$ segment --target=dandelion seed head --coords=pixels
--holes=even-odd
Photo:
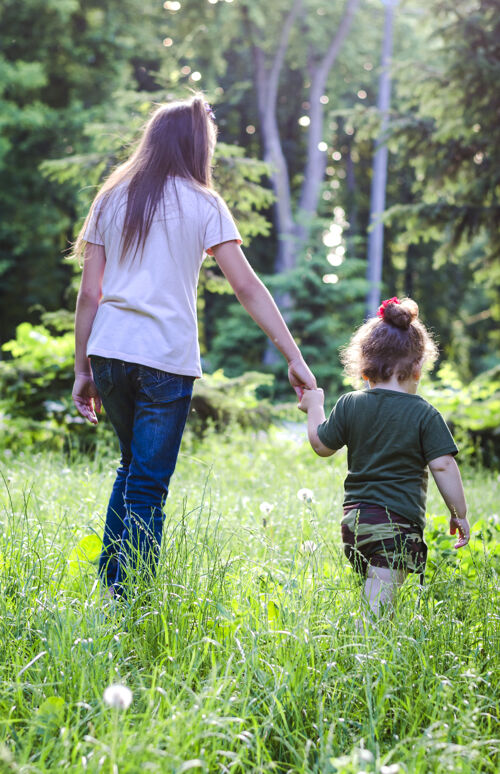
[[[298,490],[297,495],[298,499],[302,501],[303,502],[312,502],[314,498],[314,494],[313,494],[312,490],[311,490],[307,488],[302,488]]]
[[[371,763],[374,761],[374,757],[370,750],[368,750],[363,748],[358,750],[358,756],[360,761],[367,763]]]
[[[260,505],[260,511],[265,515],[269,515],[273,509],[274,505],[268,502],[263,501]]]
[[[103,700],[108,706],[119,709],[127,709],[130,705],[132,701],[132,692],[128,687],[120,684],[112,684],[105,689],[103,696]]]

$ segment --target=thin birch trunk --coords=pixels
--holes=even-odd
[[[278,253],[275,264],[276,273],[286,272],[295,265],[295,228],[288,168],[282,148],[277,119],[277,99],[280,73],[283,65],[290,36],[293,26],[302,9],[302,0],[295,0],[284,22],[278,47],[271,66],[267,67],[263,50],[258,46],[253,46],[255,70],[255,79],[265,160],[271,167],[271,180],[274,193],[276,197],[275,208],[276,227],[278,236]]]
[[[384,34],[381,58],[381,69],[379,81],[378,108],[381,118],[381,124],[379,134],[375,144],[370,204],[370,228],[368,236],[367,277],[369,284],[369,289],[366,300],[366,313],[367,317],[375,316],[380,302],[381,289],[384,235],[384,226],[382,218],[385,207],[388,155],[387,140],[386,136],[390,104],[391,86],[391,75],[390,71],[393,41],[393,26],[394,10],[397,0],[384,0],[385,9],[384,26]]]
[[[327,153],[319,150],[318,145],[323,140],[324,114],[324,106],[321,101],[321,96],[325,94],[328,76],[337,59],[338,55],[351,27],[360,0],[348,0],[343,16],[335,34],[332,38],[327,51],[318,66],[310,68],[311,85],[310,90],[310,122],[308,136],[307,159],[297,215],[299,243],[297,247],[299,251],[305,247],[310,231],[311,221],[317,210],[320,191],[324,178],[327,161]]]
[[[275,208],[275,222],[278,239],[278,250],[274,268],[276,273],[285,273],[293,269],[297,264],[298,257],[307,244],[312,221],[317,210],[321,186],[324,179],[327,157],[318,147],[323,138],[324,106],[320,98],[325,92],[328,76],[336,60],[349,31],[360,0],[347,0],[341,21],[331,40],[326,52],[316,65],[310,67],[310,120],[307,143],[307,153],[302,186],[298,205],[294,212],[289,173],[281,142],[277,117],[277,102],[279,81],[293,27],[303,10],[302,0],[295,0],[285,17],[277,49],[270,66],[266,62],[265,52],[258,44],[253,44],[254,75],[265,161],[270,165],[272,187],[276,197]],[[276,300],[286,318],[292,304],[290,294],[277,294]],[[264,363],[271,364],[277,360],[277,354],[269,344],[264,357]]]
[[[255,79],[265,160],[270,164],[272,186],[276,197],[275,210],[275,221],[279,244],[275,265],[275,273],[282,273],[294,268],[300,253],[307,244],[312,220],[317,210],[320,191],[324,178],[327,159],[326,153],[319,150],[318,145],[323,140],[324,106],[319,98],[325,93],[328,76],[337,59],[338,55],[351,27],[360,0],[347,0],[341,21],[332,38],[326,52],[317,64],[310,64],[310,120],[307,142],[307,154],[298,206],[293,209],[289,174],[282,148],[277,119],[277,100],[279,80],[293,26],[303,10],[302,0],[294,0],[291,9],[285,17],[277,50],[270,66],[266,64],[265,52],[257,45],[253,46],[254,55]]]

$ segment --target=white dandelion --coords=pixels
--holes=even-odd
[[[371,751],[364,748],[360,748],[362,749],[358,749],[358,757],[361,762],[366,763],[373,763],[374,759],[373,753],[371,753]]]
[[[307,488],[302,488],[298,490],[297,495],[298,499],[303,502],[312,502],[314,498],[314,494],[313,494],[312,490],[311,490]]]
[[[301,546],[301,552],[303,553],[314,554],[318,547],[312,540],[306,540]]]
[[[265,515],[269,515],[272,511],[274,509],[274,505],[268,502],[263,501],[260,505],[260,509],[261,513]]]
[[[132,691],[126,686],[119,684],[112,684],[105,689],[103,696],[104,702],[109,706],[114,708],[126,710],[130,705],[132,701]]]
[[[381,766],[381,774],[398,774],[400,771],[400,767],[398,763],[393,763],[395,764],[385,765]]]

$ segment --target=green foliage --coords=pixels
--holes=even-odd
[[[483,312],[481,338],[487,338],[489,348],[498,348],[498,336],[500,272],[500,244],[498,226],[500,215],[500,190],[498,184],[500,129],[498,118],[500,99],[490,85],[500,77],[500,25],[497,0],[438,1],[426,4],[427,17],[424,27],[428,34],[428,57],[425,67],[417,67],[415,61],[408,61],[399,84],[399,97],[389,133],[389,147],[399,155],[398,166],[407,164],[412,173],[411,198],[392,204],[386,216],[398,231],[397,241],[405,245],[433,241],[437,271],[449,263],[457,265],[458,281],[464,281],[457,311],[467,318]],[[468,333],[470,349],[474,349],[474,333]],[[471,373],[467,365],[462,373],[467,376]]]
[[[342,382],[342,367],[339,360],[339,348],[346,343],[353,331],[363,321],[364,301],[367,290],[367,284],[364,278],[364,261],[357,257],[355,251],[345,247],[343,232],[348,226],[342,208],[337,208],[338,213],[332,222],[317,219],[312,231],[315,248],[308,251],[300,260],[296,270],[290,275],[288,287],[294,299],[293,310],[290,314],[290,325],[297,335],[304,356],[313,369],[319,385],[328,390],[338,390]],[[336,226],[340,228],[338,240],[342,243],[330,248],[324,244]],[[335,261],[333,266],[328,259]]]
[[[235,299],[228,299],[221,310],[222,304],[219,304],[219,311],[214,322],[214,334],[211,340],[207,363],[210,368],[223,369],[228,376],[234,377],[244,372],[247,367],[256,369],[260,367],[264,350],[267,342],[266,336],[257,325],[250,320],[246,311]]]
[[[233,378],[226,377],[223,371],[219,370],[196,381],[194,387],[188,426],[197,435],[201,435],[210,425],[221,432],[235,425],[257,428],[269,426],[273,415],[272,407],[268,401],[262,397],[262,388],[269,388],[273,382],[273,375],[253,372],[248,372]]]
[[[480,456],[484,464],[497,468],[500,461],[500,435],[499,430],[500,402],[500,365],[481,374],[465,385],[451,363],[443,363],[437,373],[437,379],[430,384],[423,384],[423,395],[439,409],[452,428],[462,448],[462,453],[471,456]]]
[[[88,567],[88,563],[96,564],[102,549],[102,540],[95,534],[88,534],[81,538],[70,552],[67,559],[67,565],[66,570],[67,578],[71,581],[77,580]]]
[[[79,218],[78,190],[66,180],[52,182],[40,174],[39,165],[48,159],[72,155],[85,149],[84,126],[107,110],[113,92],[135,82],[132,60],[140,61],[137,51],[150,49],[153,32],[151,16],[155,3],[147,0],[139,5],[133,0],[26,0],[21,4],[15,0],[3,0],[0,9],[0,168],[2,175],[0,205],[2,220],[0,227],[0,326],[3,340],[13,335],[15,325],[24,320],[36,321],[33,307],[39,305],[48,310],[58,309],[66,304],[65,291],[71,277],[71,269],[60,258],[73,236],[73,223]]]
[[[269,236],[271,229],[271,222],[258,211],[269,209],[274,200],[274,195],[269,189],[262,186],[261,182],[263,177],[268,174],[268,165],[254,158],[246,157],[244,149],[225,143],[219,142],[216,147],[215,160],[215,183],[217,188],[223,196],[236,220],[243,239],[249,241],[256,236]]]
[[[415,172],[415,192],[419,194],[421,201],[402,215],[417,216],[407,228],[440,236],[444,224],[451,226],[449,234],[452,248],[464,237],[470,237],[485,229],[489,237],[487,260],[500,257],[497,223],[500,216],[497,174],[500,130],[497,118],[500,105],[498,95],[491,92],[491,85],[500,75],[500,25],[497,2],[493,0],[460,1],[440,0],[429,5],[429,12],[437,18],[438,28],[434,33],[434,47],[428,67],[417,75],[403,103],[408,111],[394,123],[395,136],[405,142],[404,151]]]
[[[73,379],[74,336],[71,330],[56,335],[44,325],[32,325],[26,322],[19,325],[16,330],[16,338],[3,345],[2,350],[11,357],[0,361],[0,403],[1,445],[18,451],[31,444],[60,449],[68,440],[68,430],[83,441],[91,438],[90,429],[75,413],[71,398]]]

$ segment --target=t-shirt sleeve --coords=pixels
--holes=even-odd
[[[229,210],[224,201],[219,197],[214,197],[212,201],[208,202],[207,209],[207,217],[203,247],[205,252],[210,255],[213,255],[213,246],[229,241],[236,240],[240,245],[242,242],[241,236],[236,226]]]
[[[101,210],[99,202],[95,202],[91,210],[89,219],[85,228],[83,235],[83,239],[84,241],[99,245],[104,245],[102,226],[102,217],[98,215]]]
[[[430,418],[423,427],[421,431],[421,441],[423,454],[426,464],[439,457],[447,454],[456,455],[458,450],[451,433],[442,416],[436,409],[433,409]]]
[[[320,441],[328,448],[336,451],[346,444],[346,431],[345,408],[345,396],[341,396],[330,414],[329,418],[319,425],[317,429],[317,433]]]

